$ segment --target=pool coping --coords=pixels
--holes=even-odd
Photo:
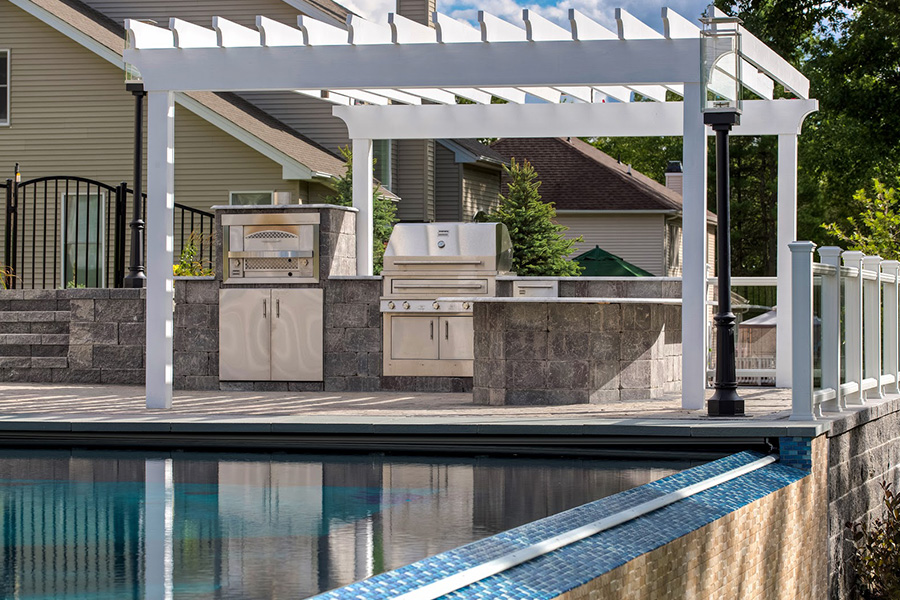
[[[448,599],[476,599],[501,597],[510,600],[548,600],[570,591],[632,560],[806,477],[809,471],[776,462],[642,516],[539,557],[440,597]],[[763,454],[745,451],[728,456],[527,524],[318,595],[308,600],[381,600],[420,588],[503,555],[632,507],[638,504],[759,459]]]

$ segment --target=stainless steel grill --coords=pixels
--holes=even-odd
[[[496,276],[509,273],[512,260],[512,247],[506,226],[498,223],[429,223],[429,224],[396,224],[385,252],[383,275],[384,279],[383,296],[380,303],[384,322],[384,374],[398,376],[473,376],[473,335],[471,302],[452,299],[496,295]]]

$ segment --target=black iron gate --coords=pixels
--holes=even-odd
[[[6,202],[4,236],[4,253],[0,268],[5,270],[6,287],[42,289],[65,287],[122,287],[128,267],[126,260],[126,240],[132,207],[133,192],[124,182],[115,186],[76,176],[48,176],[21,182],[11,179],[6,180]],[[195,244],[198,255],[211,265],[213,260],[212,238],[213,214],[176,203],[175,227],[181,242],[175,244],[176,255],[189,243]],[[144,219],[146,223],[146,203],[144,203]]]

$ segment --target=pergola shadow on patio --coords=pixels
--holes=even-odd
[[[372,268],[372,140],[498,137],[623,136],[684,136],[683,287],[683,409],[698,409],[704,404],[707,337],[706,276],[707,131],[701,112],[707,89],[733,102],[735,87],[752,91],[759,99],[744,101],[742,121],[732,135],[778,135],[778,306],[790,308],[790,254],[787,244],[795,239],[797,140],[804,118],[818,107],[808,96],[809,83],[799,72],[740,26],[739,56],[723,54],[708,73],[704,73],[700,27],[669,9],[662,8],[663,34],[617,8],[615,32],[570,9],[567,29],[525,9],[521,27],[480,11],[480,30],[434,12],[430,28],[391,13],[386,26],[351,15],[345,30],[308,17],[298,17],[297,29],[260,16],[255,30],[215,17],[210,30],[175,18],[165,28],[127,19],[126,73],[141,80],[148,94],[148,184],[147,407],[166,408],[172,405],[173,258],[174,152],[174,91],[295,91],[335,102],[334,114],[346,122],[353,149],[354,205],[357,209],[357,271],[368,276]],[[780,387],[791,385],[790,312],[783,308],[779,316],[777,381]],[[777,86],[786,89],[795,99],[775,99]],[[727,16],[711,7],[708,16],[714,19]],[[492,97],[503,98],[508,104],[491,104]],[[654,102],[632,102],[634,94]],[[476,104],[456,104],[457,96]]]

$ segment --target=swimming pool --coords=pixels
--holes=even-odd
[[[2,534],[0,592],[2,598],[38,599],[211,598],[220,599],[305,598],[653,480],[698,463],[656,461],[652,463],[574,459],[460,458],[312,455],[33,451],[0,451],[0,530]]]

